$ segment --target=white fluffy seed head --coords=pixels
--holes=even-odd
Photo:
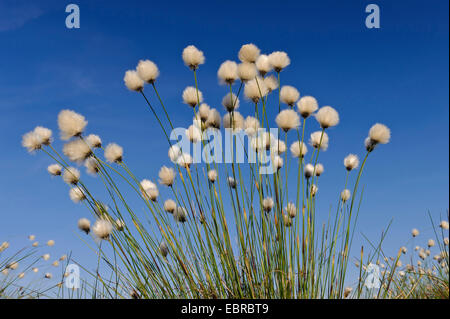
[[[22,140],[22,146],[24,147],[31,153],[42,148],[42,141],[38,134],[37,134],[33,131],[27,133],[23,135]]]
[[[312,197],[313,197],[317,194],[318,190],[318,188],[314,183],[312,186],[311,184],[310,192]]]
[[[43,145],[50,145],[52,140],[52,131],[49,129],[41,126],[37,126],[34,130],[34,131],[39,137]]]
[[[251,100],[255,103],[257,103],[260,99],[268,94],[268,90],[265,84],[263,79],[261,77],[257,77],[257,78],[251,80],[246,83],[244,89],[244,94],[247,99]]]
[[[208,178],[209,181],[213,183],[216,181],[218,175],[216,170],[212,169],[210,170],[209,170],[207,174]]]
[[[118,163],[122,162],[123,158],[123,149],[122,147],[115,143],[111,143],[106,146],[104,153],[104,155],[107,161],[111,163]]]
[[[6,268],[12,269],[10,270],[15,270],[19,267],[19,263],[17,262],[12,262],[8,264],[7,263]]]
[[[195,87],[190,86],[185,88],[182,94],[183,102],[188,105],[194,108],[199,102],[203,102],[203,96],[201,91],[196,89]]]
[[[173,168],[168,168],[170,167],[162,166],[159,172],[159,181],[162,185],[171,186],[172,186],[175,178],[175,172]]]
[[[320,176],[324,171],[324,166],[321,164],[319,163],[315,165],[315,174],[316,176]]]
[[[285,226],[288,227],[292,226],[292,222],[291,217],[287,214],[283,214],[283,221]]]
[[[90,221],[86,218],[81,218],[80,220],[79,218],[77,225],[80,230],[85,232],[87,235],[90,231],[90,225],[91,227]]]
[[[99,238],[105,240],[107,240],[112,233],[113,229],[113,227],[110,221],[102,219],[98,219],[94,224],[92,228],[93,233]]]
[[[83,116],[73,111],[69,110],[62,110],[58,115],[58,125],[61,132],[61,137],[63,140],[67,140],[75,136],[80,136],[83,132],[88,122],[87,122]]]
[[[300,125],[300,120],[298,115],[295,111],[290,109],[286,109],[286,110],[281,111],[276,117],[275,121],[279,128],[281,128],[284,132],[288,132],[289,130],[298,128]]]
[[[310,136],[310,145],[317,149],[320,148],[320,149],[325,151],[328,147],[329,139],[327,133],[325,132],[319,131],[315,131],[317,132],[313,132]]]
[[[221,117],[219,112],[215,109],[210,109],[207,120],[206,121],[206,127],[210,128],[219,129],[220,129],[221,123]]]
[[[86,195],[84,193],[80,188],[76,187],[70,189],[69,194],[70,198],[74,203],[78,203],[86,199]]]
[[[90,147],[85,141],[80,139],[77,139],[64,144],[63,149],[63,154],[68,157],[71,161],[75,162],[80,163],[84,161],[92,155],[92,151]]]
[[[175,210],[177,206],[175,202],[171,199],[167,199],[164,203],[164,210],[167,212],[172,214]]]
[[[292,143],[290,147],[290,150],[294,158],[295,157],[299,158],[301,157],[302,159],[307,152],[307,148],[306,145],[302,142],[298,141],[296,141]]]
[[[49,173],[50,174],[54,176],[58,176],[61,175],[62,169],[62,167],[58,164],[52,164],[48,166],[47,170]]]
[[[444,245],[447,246],[449,245],[449,238],[447,237],[445,238],[444,239]]]
[[[304,119],[308,117],[318,109],[318,103],[316,99],[314,97],[310,96],[303,96],[297,103],[297,107],[298,111]]]
[[[449,228],[449,224],[448,222],[443,220],[442,222],[441,220],[439,227],[445,230],[448,230]]]
[[[256,67],[258,70],[261,76],[263,76],[272,70],[272,66],[271,64],[268,56],[264,54],[261,54],[256,61]]]
[[[311,164],[309,163],[305,165],[304,170],[304,174],[307,179],[308,179],[313,176],[314,172],[314,166]]]
[[[369,137],[367,137],[364,142],[365,147],[368,152],[372,152],[375,148],[377,144],[375,141],[374,141]]]
[[[346,287],[344,290],[344,298],[347,298],[349,296],[353,289],[350,287]]]
[[[170,159],[173,163],[176,163],[178,159],[181,154],[181,150],[179,146],[177,145],[173,145],[169,148],[168,153],[168,155]]]
[[[51,247],[55,245],[55,241],[53,240],[48,240],[47,242],[47,246]]]
[[[359,163],[359,159],[357,155],[352,154],[348,154],[344,159],[344,165],[348,171],[350,171],[358,167]]]
[[[185,133],[188,138],[190,142],[195,143],[199,142],[202,138],[202,134],[200,128],[197,128],[199,127],[195,125],[191,125],[186,129]]]
[[[246,117],[244,125],[246,134],[250,136],[255,136],[257,133],[260,126],[259,120],[254,117],[250,116],[248,116]]]
[[[2,252],[8,248],[9,246],[9,242],[3,242],[0,246],[0,252]]]
[[[300,94],[298,90],[294,87],[292,86],[286,85],[281,88],[280,94],[280,98],[282,102],[292,107],[296,103],[300,96]]]
[[[228,94],[224,96],[222,100],[222,104],[228,112],[232,112],[234,110],[239,108],[239,98],[233,93],[228,93]]]
[[[127,71],[126,71],[123,79],[126,86],[129,90],[138,92],[142,90],[144,86],[144,81],[139,77],[138,72],[137,72],[133,70],[129,70]]]
[[[281,71],[290,64],[290,60],[286,52],[280,51],[275,51],[268,56],[270,64],[276,72],[280,72]]]
[[[79,170],[73,167],[67,167],[64,171],[62,177],[64,182],[65,182],[70,185],[76,185],[79,181],[80,177],[80,173]]]
[[[230,177],[227,178],[227,182],[229,186],[230,187],[234,189],[235,187],[236,189],[237,184],[235,179],[234,178],[230,176]]]
[[[276,140],[275,141],[274,135],[270,134],[270,132],[263,132],[262,137],[263,137],[263,141],[265,145],[265,149],[268,150],[269,150],[273,147],[278,146],[278,144],[275,144]],[[280,146],[282,147],[281,144]]]
[[[153,201],[156,201],[158,196],[159,196],[159,191],[156,184],[150,181],[150,180],[145,179],[140,182],[140,183],[142,190],[142,192],[143,196]]]
[[[96,175],[100,170],[100,166],[98,161],[97,160],[97,159],[90,157],[84,163],[85,168],[86,166],[86,171],[90,174],[92,175]]]
[[[432,247],[435,246],[435,241],[433,239],[429,239],[427,243],[428,247]]]
[[[419,230],[415,228],[411,231],[413,237],[417,237],[419,234]]]
[[[285,142],[278,139],[274,141],[271,146],[271,153],[280,154],[278,155],[285,153],[286,151],[286,146]]]
[[[275,76],[271,75],[264,78],[264,83],[269,93],[278,88],[278,81]]]
[[[233,116],[232,117],[230,112],[224,115],[223,122],[224,128],[233,130],[233,132],[236,132],[241,130],[244,129],[244,120],[243,116],[238,112],[237,111],[233,112]]]
[[[339,116],[337,111],[333,108],[329,106],[325,106],[319,109],[315,116],[316,118],[322,128],[326,128],[336,126],[339,122]]]
[[[125,227],[125,223],[124,221],[120,219],[116,219],[115,224],[116,229],[119,231],[123,231]]]
[[[100,137],[99,136],[94,134],[89,134],[85,139],[88,144],[91,148],[99,148],[102,146],[102,142]]]
[[[255,65],[252,63],[244,62],[240,64],[239,63],[237,73],[238,71],[238,76],[242,82],[246,82],[255,78],[257,74],[257,71]]]
[[[386,126],[382,124],[378,123],[377,123],[370,128],[369,133],[369,138],[376,144],[380,143],[381,144],[385,144],[389,142],[390,138],[390,129]]]
[[[263,210],[266,212],[270,212],[272,209],[274,205],[274,202],[272,198],[268,197],[263,199]]]
[[[252,63],[256,62],[259,56],[260,56],[260,52],[259,48],[255,45],[251,43],[250,44],[246,44],[242,46],[239,52],[238,56],[239,60],[243,62]]]
[[[258,152],[262,152],[266,150],[269,150],[273,144],[273,135],[270,135],[269,132],[259,132],[255,138],[254,136],[251,140],[251,145],[254,150]]]
[[[193,45],[189,45],[184,49],[182,54],[182,58],[186,66],[188,66],[190,69],[195,70],[197,69],[199,65],[203,64],[205,62],[205,58],[203,52],[199,50],[194,46]]]
[[[350,199],[351,194],[350,190],[346,189],[344,189],[341,193],[341,199],[344,203]]]
[[[43,260],[48,261],[50,258],[50,254],[45,254],[42,256]]]
[[[272,159],[273,167],[277,170],[281,169],[282,168],[284,163],[283,158],[278,155],[273,155],[272,153]]]
[[[177,164],[185,168],[185,169],[189,169],[190,166],[193,162],[193,158],[187,153],[183,153],[178,157],[177,162]]]
[[[167,242],[162,241],[159,246],[159,250],[161,254],[164,258],[166,258],[169,252],[169,249],[166,243]]]
[[[136,69],[139,77],[144,81],[148,83],[154,83],[157,78],[159,75],[159,71],[157,65],[153,62],[149,60],[140,60],[138,64]]]
[[[43,276],[47,279],[51,279],[52,278],[52,274],[51,273],[47,273]]]
[[[229,85],[234,83],[234,82],[238,77],[238,68],[237,63],[233,61],[227,60],[221,64],[218,70],[217,74],[221,82]]]
[[[295,204],[291,202],[289,202],[285,208],[285,210],[287,214],[290,218],[294,218],[297,214],[297,210]]]
[[[202,103],[199,107],[198,113],[200,117],[200,119],[204,122],[206,122],[208,118],[210,110],[210,108],[208,104],[204,103]]]
[[[173,214],[174,219],[178,222],[182,222],[182,223],[186,222],[187,218],[187,212],[185,208],[183,207],[177,206]]]

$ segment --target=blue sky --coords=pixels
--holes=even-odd
[[[139,176],[155,179],[160,166],[167,163],[167,146],[162,133],[139,95],[128,91],[123,84],[123,72],[135,67],[139,59],[147,58],[157,63],[162,73],[157,84],[176,125],[185,125],[192,118],[192,110],[181,103],[181,91],[193,82],[192,73],[182,64],[181,53],[185,46],[193,44],[205,52],[206,62],[199,70],[199,84],[207,102],[222,111],[220,102],[227,89],[219,85],[216,75],[220,63],[227,59],[237,60],[237,52],[242,44],[253,42],[265,53],[284,49],[293,62],[282,74],[282,83],[296,86],[302,95],[314,95],[321,105],[331,105],[339,111],[342,122],[329,132],[331,145],[320,161],[325,165],[325,173],[321,179],[320,191],[325,207],[332,204],[343,183],[344,175],[342,160],[350,152],[363,153],[362,143],[371,125],[377,122],[385,123],[393,130],[391,143],[381,146],[371,155],[362,182],[366,189],[357,231],[375,240],[393,217],[393,225],[386,244],[393,251],[408,240],[411,228],[416,227],[432,235],[426,214],[429,210],[434,216],[445,215],[448,208],[449,171],[448,16],[448,1],[320,1],[160,1],[74,1],[81,9],[81,28],[69,30],[65,25],[65,1],[0,1],[0,76],[0,143],[2,147],[0,189],[0,241],[9,240],[19,247],[27,242],[22,238],[33,232],[41,242],[53,238],[58,243],[53,249],[61,253],[70,249],[79,260],[89,262],[94,256],[77,237],[76,220],[89,214],[83,206],[72,204],[61,182],[47,176],[46,167],[52,162],[40,153],[30,157],[20,145],[21,135],[37,125],[50,127],[56,132],[56,116],[60,109],[69,108],[85,115],[89,122],[88,131],[99,134],[105,142],[116,142],[124,146],[127,162]],[[365,6],[376,2],[381,8],[381,29],[366,29],[365,24]],[[244,115],[250,115],[250,104],[243,104],[240,109]],[[355,245],[363,244],[361,236],[356,236]],[[54,144],[60,148],[62,144],[58,139]]]

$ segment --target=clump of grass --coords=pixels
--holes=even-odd
[[[219,111],[205,104],[205,96],[199,88],[198,69],[205,62],[204,53],[191,44],[183,52],[182,56],[194,79],[181,94],[184,103],[193,110],[193,121],[185,133],[191,144],[187,147],[174,143],[169,137],[174,127],[169,113],[157,88],[159,72],[157,65],[150,60],[140,61],[136,69],[125,72],[124,82],[127,88],[140,94],[168,143],[170,162],[163,164],[158,177],[149,178],[133,171],[127,164],[124,149],[113,142],[104,147],[99,136],[85,134],[87,122],[83,116],[70,110],[64,110],[57,116],[62,139],[69,141],[63,146],[63,155],[53,147],[51,130],[34,130],[24,135],[23,144],[30,152],[40,151],[55,161],[47,168],[51,175],[61,176],[70,188],[70,197],[74,202],[83,204],[96,220],[93,224],[86,218],[77,224],[82,231],[93,236],[97,245],[98,264],[93,291],[101,285],[105,296],[141,298],[341,298],[362,296],[365,271],[361,270],[357,288],[346,287],[350,251],[362,197],[360,182],[370,154],[380,145],[390,142],[390,130],[383,124],[374,124],[370,129],[360,156],[351,154],[344,159],[341,189],[336,193],[336,206],[325,223],[319,224],[318,217],[324,214],[316,210],[320,194],[320,177],[327,172],[319,159],[329,147],[333,129],[339,122],[339,113],[332,106],[320,106],[315,97],[301,96],[295,87],[282,84],[282,74],[290,64],[289,56],[280,50],[264,56],[254,44],[243,45],[238,55],[242,64],[227,61],[219,67],[218,75],[225,88],[222,102],[225,113],[222,120]],[[229,163],[221,163],[209,151],[204,163],[198,163],[193,149],[198,146],[207,147],[217,132],[231,133],[232,145],[217,152],[224,157],[231,154]],[[104,187],[105,193],[95,193],[71,162],[82,164]],[[394,275],[395,265],[382,283],[387,286],[380,297],[392,297],[400,284]],[[263,165],[267,159],[272,159],[273,174],[264,174]],[[102,261],[113,275],[107,281],[100,273]],[[243,164],[235,159],[240,150],[249,164]],[[144,212],[133,207],[137,198],[145,208]],[[279,108],[274,120],[269,120],[270,110]],[[239,133],[245,131],[250,142],[247,146]],[[307,126],[312,132],[308,140]],[[268,130],[274,122],[278,126]],[[361,249],[361,261],[365,253]]]
[[[420,238],[420,232],[416,227],[411,231],[411,237],[404,246],[400,247],[396,256],[390,256],[389,258],[381,248],[381,243],[376,247],[371,244],[374,249],[373,253],[368,256],[362,256],[356,263],[357,267],[360,268],[361,279],[358,284],[358,290],[354,291],[353,297],[376,298],[411,299],[449,299],[449,261],[448,246],[449,242],[448,237],[448,213],[447,220],[443,220],[437,225],[429,214],[434,235],[432,239]],[[379,289],[371,289],[361,284],[361,282],[365,282],[369,276],[373,275],[373,269],[374,265],[381,270],[379,273]]]

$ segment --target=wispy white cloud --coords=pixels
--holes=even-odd
[[[8,31],[17,29],[21,27],[30,21],[37,18],[42,15],[45,11],[42,5],[36,1],[10,0],[2,0],[0,3],[0,32]]]
[[[29,78],[23,77],[9,83],[0,81],[0,110],[4,111],[8,110],[12,111],[21,108],[25,108],[35,104],[44,104],[55,99],[68,98],[82,94],[96,94],[99,89],[99,84],[98,75],[94,72],[76,66],[44,63],[37,66],[33,71],[33,76]]]

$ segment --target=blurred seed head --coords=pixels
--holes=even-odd
[[[86,121],[84,116],[73,111],[69,110],[62,110],[58,115],[58,125],[61,132],[61,137],[63,140],[67,140],[73,137],[81,136],[88,122]]]

